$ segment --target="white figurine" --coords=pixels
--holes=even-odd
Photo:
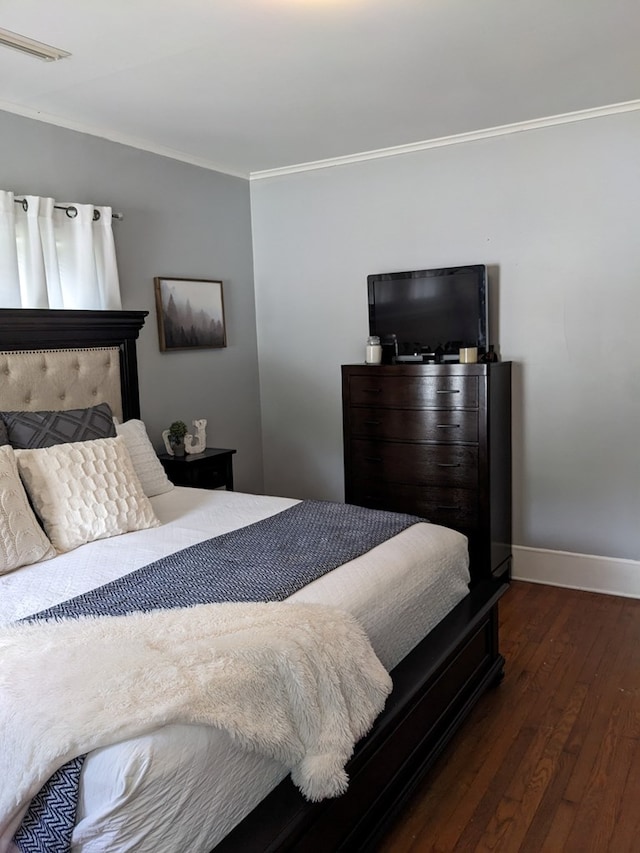
[[[187,454],[195,454],[203,452],[206,447],[206,431],[207,419],[199,419],[192,422],[194,428],[195,440],[193,434],[189,433],[185,434],[185,449]]]
[[[169,430],[167,429],[162,432],[162,437],[165,447],[167,454],[173,456],[174,454],[173,448],[169,440]]]

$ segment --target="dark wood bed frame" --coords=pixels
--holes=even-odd
[[[473,566],[470,594],[391,672],[395,689],[369,735],[359,743],[347,769],[351,780],[346,795],[314,804],[306,802],[287,778],[215,848],[217,853],[264,853],[268,851],[297,851],[301,853],[374,850],[377,842],[483,693],[502,679],[504,664],[498,645],[498,601],[508,587],[506,580],[488,579],[483,567]],[[148,311],[60,311],[0,309],[0,350],[46,349],[100,346],[119,346],[124,419],[140,416],[135,342]]]

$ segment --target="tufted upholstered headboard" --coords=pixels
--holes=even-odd
[[[21,309],[0,309],[0,410],[62,410],[83,407],[106,401],[120,420],[140,417],[139,393],[136,352],[136,340],[148,311],[88,311]]]

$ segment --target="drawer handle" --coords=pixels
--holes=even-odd
[[[460,463],[437,463],[437,466],[440,467],[449,468],[460,467]]]
[[[438,507],[437,505],[437,510],[446,511],[457,511],[461,510],[459,506],[455,506],[439,505]]]
[[[460,393],[460,389],[437,389],[436,392],[438,394],[455,394]]]
[[[364,392],[362,393],[368,393],[377,394],[381,393],[382,389],[378,388],[365,388],[361,390]]]
[[[436,425],[438,429],[455,429],[460,428],[460,424],[438,424]]]
[[[374,462],[378,463],[382,461],[383,460],[379,457],[375,457],[365,456],[364,459],[369,462]]]
[[[380,425],[381,422],[380,421],[370,420],[366,420],[368,421],[364,421],[364,423],[365,425],[376,426]]]

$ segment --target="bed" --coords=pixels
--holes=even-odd
[[[148,737],[152,751],[165,750],[177,766],[162,765],[158,775],[145,776],[143,794],[117,819],[105,804],[116,795],[109,788],[109,776],[130,773],[139,740],[90,753],[84,768],[73,850],[104,850],[108,833],[122,822],[127,841],[110,840],[108,849],[234,851],[374,849],[376,841],[485,690],[501,680],[504,663],[498,647],[498,602],[507,585],[487,578],[486,566],[467,566],[465,545],[458,533],[420,523],[294,593],[292,601],[338,605],[350,611],[364,627],[377,656],[391,673],[394,689],[368,735],[360,740],[348,765],[349,787],[342,796],[311,803],[300,794],[279,762],[239,749],[222,733],[191,726],[166,726]],[[74,409],[106,398],[121,423],[140,418],[135,343],[146,312],[0,310],[0,318],[0,410]],[[298,503],[287,499],[177,488],[150,498],[161,526],[85,544],[65,555],[0,576],[0,624],[12,622],[133,571],[168,552],[280,513]],[[103,367],[100,382],[81,383],[84,353],[99,351]],[[51,349],[69,360],[56,376],[44,353]],[[17,351],[38,353],[24,380]],[[166,776],[179,778],[180,795],[165,796]],[[33,375],[46,372],[47,406]],[[187,834],[172,836],[166,827],[183,823]],[[430,609],[436,599],[439,610]]]

